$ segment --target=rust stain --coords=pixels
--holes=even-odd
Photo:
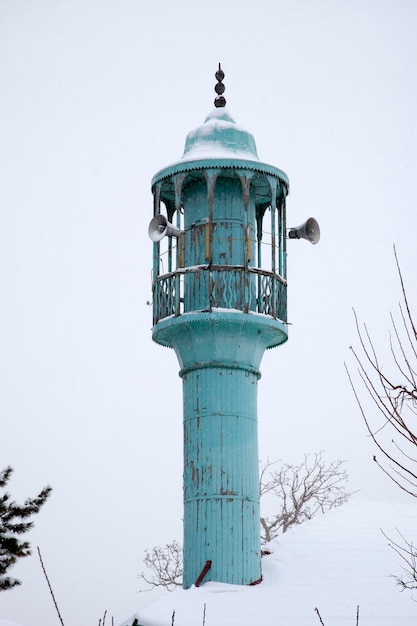
[[[232,260],[233,257],[233,240],[232,235],[229,235],[227,239],[229,248],[229,255]]]
[[[189,465],[191,469],[191,474],[192,482],[193,482],[198,485],[199,481],[199,477],[200,473],[198,468],[196,467],[195,466],[193,461],[192,460],[189,464]]]

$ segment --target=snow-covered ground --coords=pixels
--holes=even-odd
[[[121,624],[130,626],[136,616],[141,626],[171,626],[174,609],[174,626],[201,626],[204,622],[205,626],[320,626],[320,620],[314,609],[318,607],[324,626],[356,626],[357,605],[359,605],[359,626],[415,626],[417,622],[417,604],[408,591],[400,592],[391,574],[402,574],[401,560],[389,545],[381,530],[394,540],[400,540],[397,529],[410,540],[417,539],[417,508],[414,504],[373,502],[357,497],[347,504],[290,530],[278,540],[269,544],[273,553],[263,558],[263,582],[255,587],[236,586],[212,582],[186,591],[178,590],[167,594]]]

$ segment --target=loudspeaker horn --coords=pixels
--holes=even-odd
[[[148,228],[148,234],[150,238],[153,242],[157,242],[161,240],[166,236],[179,237],[181,231],[171,224],[163,214],[157,214],[151,221]]]
[[[313,244],[317,244],[320,239],[320,230],[318,222],[314,218],[310,217],[304,223],[299,226],[295,228],[291,228],[288,232],[288,237],[291,239],[298,239],[302,238],[308,241]]]

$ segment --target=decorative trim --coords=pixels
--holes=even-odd
[[[204,369],[223,369],[242,370],[254,375],[258,380],[261,378],[261,372],[251,367],[234,363],[202,362],[182,369],[179,371],[179,375],[182,379],[184,375],[185,375],[193,371]]]

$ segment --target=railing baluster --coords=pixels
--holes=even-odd
[[[210,291],[211,306],[216,308],[235,309],[245,312],[255,311],[286,322],[286,281],[272,272],[256,268],[251,268],[223,266],[212,267],[208,266],[199,266],[194,269],[180,268],[168,274],[158,276],[153,285],[153,311],[154,323],[172,315],[179,316],[184,312],[184,274],[194,272],[208,273],[207,287]],[[249,289],[245,290],[245,277],[247,278]]]

